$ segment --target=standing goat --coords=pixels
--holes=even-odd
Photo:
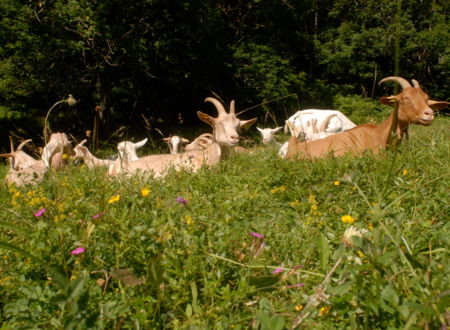
[[[329,155],[334,156],[341,156],[349,152],[360,154],[368,150],[376,154],[383,148],[389,145],[392,134],[395,134],[398,143],[406,133],[410,124],[415,124],[427,126],[432,124],[434,117],[433,110],[436,111],[447,106],[450,102],[430,100],[428,96],[421,88],[419,84],[416,80],[412,80],[413,87],[408,81],[400,77],[392,76],[382,79],[379,83],[383,83],[387,81],[393,81],[399,83],[402,88],[402,92],[396,95],[381,98],[381,103],[386,104],[390,104],[395,103],[395,109],[387,119],[382,123],[377,125],[373,124],[365,124],[359,125],[347,131],[318,140],[313,141],[301,142],[294,136],[290,138],[288,145],[287,158],[323,158]]]
[[[123,172],[128,173],[135,173],[140,171],[152,173],[154,177],[161,177],[167,174],[171,168],[177,171],[184,169],[195,172],[200,169],[203,165],[215,165],[228,156],[232,148],[236,146],[239,142],[239,138],[238,129],[247,129],[256,122],[257,118],[243,121],[238,119],[235,113],[235,106],[234,101],[231,101],[229,114],[227,113],[223,105],[216,99],[209,97],[204,102],[210,102],[216,107],[218,114],[217,119],[199,111],[197,113],[198,117],[213,128],[213,143],[207,146],[206,150],[200,151],[189,151],[179,154],[173,154],[151,155],[144,157],[136,161],[125,163],[123,167]],[[121,172],[116,172],[112,174],[117,174]]]

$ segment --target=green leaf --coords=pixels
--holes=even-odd
[[[319,238],[318,245],[319,256],[321,269],[325,272],[327,268],[329,260],[330,252],[329,244],[327,239],[323,233],[321,233]]]
[[[0,241],[0,248],[3,248],[20,254],[24,256],[40,263],[42,263],[42,261],[38,258],[32,255],[26,251],[12,244],[5,242]]]
[[[265,276],[250,276],[249,281],[249,285],[253,286],[257,289],[256,290],[268,292],[275,290],[275,286],[279,281],[281,279],[277,276],[273,275],[267,275]]]
[[[186,308],[185,313],[188,318],[192,316],[192,312],[193,312],[191,304],[187,304]]]

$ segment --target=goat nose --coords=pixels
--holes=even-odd
[[[433,110],[429,109],[426,109],[424,112],[425,115],[428,116],[434,116],[434,114]]]

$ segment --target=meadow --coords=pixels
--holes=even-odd
[[[171,173],[164,180],[136,177],[111,180],[101,171],[92,171],[83,166],[72,166],[61,172],[49,172],[43,184],[21,188],[0,186],[0,329],[153,329],[157,328],[194,329],[284,329],[288,328],[327,329],[340,328],[363,329],[435,329],[450,325],[450,293],[449,152],[450,148],[449,119],[440,115],[430,127],[411,127],[409,140],[404,140],[397,151],[387,150],[379,156],[366,155],[313,161],[289,161],[278,159],[276,147],[258,147],[253,154],[237,154],[212,168],[204,168],[195,175],[187,172]],[[3,164],[0,175],[4,176],[7,169]]]

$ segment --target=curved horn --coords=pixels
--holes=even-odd
[[[28,140],[24,140],[22,143],[21,142],[17,148],[17,150],[21,150],[23,147],[23,146],[32,141],[32,139],[27,139]]]
[[[330,114],[330,115],[326,117],[321,126],[319,129],[319,132],[325,132],[326,129],[331,119],[335,116],[337,115],[335,114]]]
[[[235,114],[235,102],[233,99],[230,104],[230,114]]]
[[[78,145],[78,146],[82,146],[87,143],[87,139],[85,139],[81,141]]]
[[[12,154],[14,151],[14,147],[13,143],[12,136],[9,136],[10,142],[10,150]]]
[[[207,97],[205,100],[205,102],[208,102],[213,103],[216,108],[220,117],[220,115],[225,115],[227,114],[225,109],[223,105],[216,99],[211,97]]]
[[[420,88],[420,85],[418,81],[414,79],[412,79],[413,87],[418,88]]]
[[[410,83],[405,79],[401,77],[394,76],[390,76],[383,79],[378,83],[379,85],[387,81],[394,81],[398,83],[399,83],[402,88],[403,89],[407,87],[412,87]]]

